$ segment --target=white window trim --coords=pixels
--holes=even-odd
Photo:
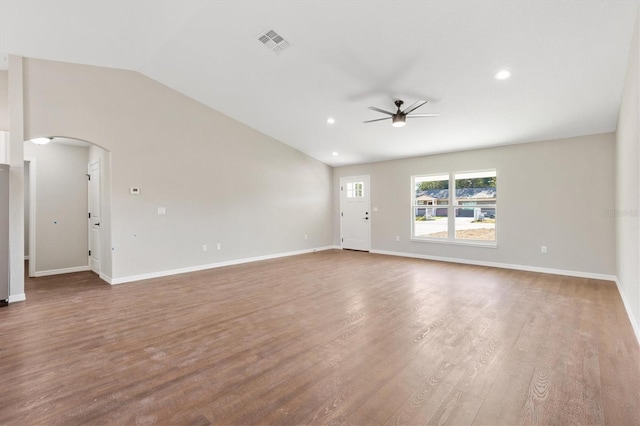
[[[455,210],[458,206],[455,202],[455,195],[456,191],[455,182],[455,175],[460,174],[475,173],[494,172],[497,180],[498,173],[496,169],[486,169],[482,170],[459,171],[417,175],[411,175],[411,230],[410,241],[422,243],[433,243],[464,246],[470,246],[486,248],[498,248],[498,232],[497,221],[495,229],[495,240],[491,241],[460,239],[455,239]],[[419,237],[415,237],[415,208],[417,207],[415,193],[415,186],[416,178],[437,177],[438,176],[449,175],[449,201],[447,205],[440,208],[447,208],[448,212],[447,216],[448,220],[447,238]],[[494,208],[497,216],[498,204],[496,198],[496,203],[485,206]]]

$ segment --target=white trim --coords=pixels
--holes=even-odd
[[[310,253],[314,252],[334,249],[340,247],[332,246],[326,246],[317,248],[301,250],[254,257],[237,259],[209,264],[199,265],[188,267],[149,273],[117,278],[110,278],[101,274],[99,277],[113,285],[122,284],[131,282],[180,274],[235,265],[259,261]]]
[[[52,270],[38,271],[35,272],[35,277],[41,277],[55,275],[71,273],[89,271],[89,267],[88,265],[82,266],[66,268]]]
[[[99,220],[103,223],[102,216],[102,164],[98,158],[94,161],[88,163],[87,170],[87,174],[91,176],[91,166],[97,165],[99,177],[100,181],[98,185],[98,202],[100,207],[98,213]],[[103,227],[102,226],[98,228],[99,240],[99,254],[100,258],[97,270],[93,271],[100,275],[102,268],[101,269],[102,257],[102,244],[103,238],[102,231]],[[88,230],[87,239],[88,248],[86,253],[90,253],[91,249],[91,233],[92,229],[91,224],[91,218],[88,218],[87,225]],[[91,182],[88,178],[87,185],[88,203],[87,208],[87,212],[91,212],[91,205],[92,195],[96,195],[91,193]],[[88,263],[90,270],[92,267],[91,256],[87,255]]]
[[[410,241],[414,242],[423,243],[428,243],[445,244],[463,246],[468,246],[497,249],[498,247],[497,242],[486,243],[482,243],[481,240],[468,240],[468,241],[457,239],[459,240],[450,240],[442,238],[442,239],[424,237],[420,238],[416,237],[411,237]]]
[[[105,274],[101,272],[99,275],[99,278],[111,285],[112,283],[113,285],[113,279]]]
[[[14,295],[10,295],[8,301],[10,303],[18,302],[27,300],[26,299],[26,297],[25,293],[20,293],[22,294]]]
[[[633,317],[631,309],[627,299],[626,298],[622,288],[621,289],[621,284],[617,276],[614,281],[615,281],[617,288],[622,300],[629,319],[635,334],[637,341],[640,346],[640,325],[638,324],[638,320]]]
[[[36,223],[36,189],[37,185],[36,178],[37,180],[36,169],[36,158],[31,156],[25,156],[24,161],[29,162],[29,198],[30,196],[29,205],[29,236],[28,234],[29,242],[29,266],[28,277],[35,277],[36,271]]]
[[[29,260],[29,256],[27,255],[25,256],[24,257],[25,262],[26,261]]]
[[[616,277],[613,275],[576,271],[563,270],[522,265],[510,264],[454,258],[418,254],[378,250],[371,250],[370,253],[421,259],[447,262],[492,267],[542,273],[575,277],[595,279],[609,281],[615,281]]]

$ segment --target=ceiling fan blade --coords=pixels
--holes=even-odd
[[[385,118],[375,119],[362,122],[364,123],[368,123],[380,121],[387,120],[391,119],[386,117]]]
[[[396,113],[394,113],[374,107],[369,107],[369,109],[375,111],[379,112],[393,116]]]
[[[404,114],[408,114],[413,111],[417,109],[427,103],[429,101],[421,100],[416,101],[414,104],[407,108],[403,111]]]
[[[415,114],[407,115],[407,118],[416,118],[433,117],[437,117],[441,114],[437,113],[417,113],[419,114]]]

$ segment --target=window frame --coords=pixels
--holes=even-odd
[[[491,173],[495,174],[497,191],[497,186],[498,172],[496,168],[491,169],[473,170],[447,172],[413,175],[410,177],[411,185],[411,229],[410,240],[416,242],[439,243],[443,244],[464,245],[492,248],[497,248],[498,242],[497,221],[494,229],[495,235],[495,240],[485,240],[463,239],[456,238],[455,232],[456,232],[455,222],[457,209],[463,206],[458,204],[456,198],[456,175],[474,174]],[[447,208],[447,237],[424,237],[416,236],[416,226],[415,213],[417,208],[425,206],[417,204],[416,189],[416,181],[422,178],[437,177],[447,175],[449,183],[448,194],[449,198],[446,206],[441,206]],[[497,218],[498,202],[496,193],[496,199],[494,203],[483,205],[475,204],[474,207],[487,208],[493,209]]]

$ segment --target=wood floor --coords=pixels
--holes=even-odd
[[[640,352],[615,284],[609,282],[335,250],[109,287],[90,272],[26,280],[27,301],[0,308],[0,420],[1,425],[149,424],[178,425],[238,424],[462,425],[571,424],[640,425]]]

